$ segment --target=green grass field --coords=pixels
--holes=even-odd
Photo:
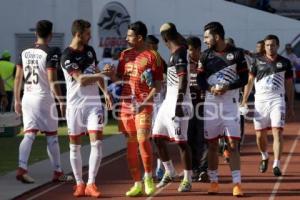
[[[19,145],[23,137],[22,133],[14,137],[0,137],[0,176],[8,172],[16,169],[18,164],[18,151]],[[29,165],[34,163],[48,158],[46,147],[46,137],[42,134],[38,134],[33,144],[32,149],[29,160]],[[66,126],[61,126],[58,131],[59,133],[59,140],[61,153],[69,151],[69,139],[67,134],[67,130]],[[117,133],[118,131],[117,122],[112,120],[104,127],[104,136],[107,137]],[[82,144],[85,145],[89,143],[88,135],[87,137],[82,137]]]

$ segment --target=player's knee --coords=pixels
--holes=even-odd
[[[50,147],[52,145],[58,144],[58,136],[56,135],[54,136],[47,136],[47,143]]]
[[[36,133],[32,132],[29,132],[24,134],[24,140],[25,138],[33,141],[34,141],[36,136]]]
[[[150,130],[146,129],[140,129],[139,131],[138,129],[137,135],[137,139],[139,143],[142,142],[144,142],[150,139]]]

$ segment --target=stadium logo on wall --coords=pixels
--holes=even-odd
[[[128,26],[130,23],[130,16],[128,12],[124,6],[121,3],[117,2],[111,2],[107,4],[106,4],[103,9],[100,15],[100,17],[98,23],[99,45],[99,47],[106,48],[126,48],[127,46],[126,37]]]

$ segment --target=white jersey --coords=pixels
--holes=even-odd
[[[255,100],[268,100],[276,98],[282,98],[285,94],[285,80],[293,77],[293,73],[291,64],[289,60],[283,57],[278,55],[278,57],[273,62],[264,56],[257,57],[251,69],[251,73],[255,76],[255,90],[256,88],[255,96]]]
[[[23,51],[21,55],[17,64],[18,67],[22,67],[24,75],[24,95],[28,95],[36,97],[47,96],[51,96],[51,92],[49,83],[48,79],[47,70],[56,70],[59,62],[60,52],[58,48],[51,48],[46,45],[36,45],[35,47],[29,48]]]
[[[73,50],[73,49],[69,47],[65,49],[62,55],[61,60],[61,64],[64,74],[66,82],[67,88],[67,105],[70,106],[81,107],[88,104],[91,105],[99,105],[101,102],[99,93],[99,89],[97,83],[95,83],[86,86],[82,86],[72,77],[72,73],[76,72],[80,72],[82,74],[95,74],[97,66],[97,61],[96,54],[94,50],[91,46],[85,46],[82,51]]]

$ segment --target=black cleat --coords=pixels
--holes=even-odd
[[[260,164],[259,169],[261,173],[265,173],[267,171],[268,167],[268,160],[270,159],[265,159],[267,160],[261,160]]]
[[[281,176],[282,176],[282,175],[281,171],[279,167],[275,167],[274,166],[273,171],[274,176],[278,177]]]
[[[199,177],[198,181],[201,182],[205,183],[209,183],[209,177],[206,171],[202,171],[199,175]]]

